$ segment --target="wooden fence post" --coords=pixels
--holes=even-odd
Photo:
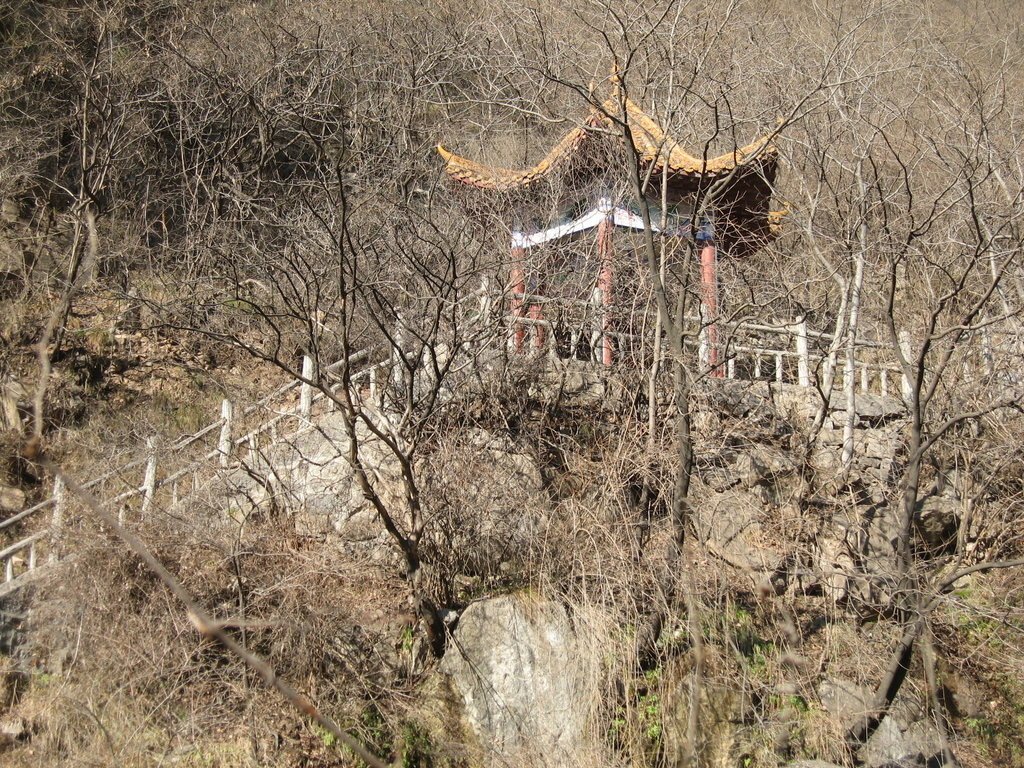
[[[802,319],[796,326],[796,347],[798,367],[798,383],[803,387],[810,387],[809,372],[808,329],[806,319]]]
[[[300,389],[300,401],[299,414],[302,419],[307,420],[311,417],[313,388],[311,382],[316,375],[316,367],[314,359],[308,354],[304,354],[302,365],[302,375],[303,379]]]
[[[605,366],[612,366],[614,359],[614,343],[611,335],[612,327],[612,308],[614,284],[614,248],[613,244],[614,214],[605,207],[606,213],[598,227],[597,236],[598,257],[600,261],[600,269],[597,283],[601,293],[601,314],[602,348],[600,354],[600,362]],[[554,350],[553,329],[552,329],[552,341]]]
[[[54,482],[53,496],[54,502],[54,507],[51,521],[49,562],[56,562],[59,557],[59,551],[62,535],[62,530],[66,504],[66,491],[64,483],[61,478],[57,477]]]
[[[700,309],[700,315],[698,337],[698,361],[701,367],[705,368],[710,365],[710,347],[707,329],[703,321],[704,313],[703,304]]]
[[[909,365],[911,363],[912,349],[910,336],[908,331],[902,329],[899,333],[899,344],[902,355],[904,359]],[[904,373],[901,378],[901,387],[903,399],[909,404],[913,395],[913,386],[908,376]]]
[[[145,518],[151,507],[156,486],[157,459],[156,438],[152,437],[147,440],[148,456],[142,488],[143,494],[143,498],[141,508],[141,517]]]
[[[490,290],[490,281],[488,276],[483,276],[481,280],[481,285],[479,289],[480,299],[479,321],[482,328],[489,328],[493,319],[493,301]]]
[[[591,299],[591,310],[592,314],[591,323],[591,360],[594,362],[603,362],[603,315],[602,311],[603,299],[601,287],[595,287],[592,292]]]
[[[249,466],[249,470],[257,474],[261,473],[262,457],[260,450],[258,432],[254,432],[249,435],[247,444],[248,455],[247,460]]]
[[[222,426],[219,440],[220,468],[226,468],[229,466],[232,450],[233,406],[230,400],[225,398],[222,402]]]
[[[405,336],[401,311],[396,311],[395,329],[392,336],[392,378],[392,384],[399,393],[400,401],[405,401],[406,379],[406,369],[403,349]]]

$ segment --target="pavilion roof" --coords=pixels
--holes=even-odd
[[[768,135],[734,150],[712,158],[702,158],[689,153],[649,115],[631,100],[625,99],[622,106],[613,100],[594,110],[583,124],[570,130],[535,166],[524,169],[512,169],[488,166],[455,154],[440,145],[436,149],[444,161],[446,172],[455,180],[473,187],[489,190],[515,190],[525,188],[566,166],[583,151],[592,135],[613,126],[611,115],[623,115],[630,128],[633,142],[643,163],[658,173],[668,173],[669,177],[684,184],[698,186],[726,177],[739,167],[742,175],[750,173],[764,175],[774,170],[777,159],[777,152]]]

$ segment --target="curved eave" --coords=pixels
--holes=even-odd
[[[633,143],[643,163],[657,173],[664,173],[690,184],[712,183],[734,173],[745,176],[752,173],[767,175],[773,170],[777,160],[777,150],[771,143],[771,136],[764,136],[732,151],[710,158],[696,157],[688,152],[666,133],[659,123],[634,102],[627,98],[621,105],[611,99],[591,113],[584,124],[570,131],[533,167],[521,170],[487,166],[454,154],[439,144],[437,149],[445,163],[445,170],[455,180],[474,187],[491,190],[511,190],[528,186],[542,179],[577,153],[591,130],[597,127],[614,128],[612,115],[617,115],[628,124]]]
[[[445,171],[455,180],[477,188],[491,190],[510,190],[525,187],[545,177],[555,168],[565,163],[576,151],[587,135],[585,128],[577,127],[570,131],[533,167],[521,170],[487,166],[451,152],[442,145],[437,145],[437,151],[445,163]]]
[[[742,147],[714,157],[705,158],[692,155],[671,137],[666,134],[659,123],[634,102],[626,98],[623,106],[634,144],[646,164],[653,165],[656,172],[667,172],[672,176],[688,177],[698,181],[713,181],[732,173],[739,167],[742,173],[764,170],[777,161],[777,151],[771,143],[771,136],[763,136]],[[619,110],[613,103],[606,103],[604,109],[608,115]]]
[[[764,172],[775,164],[777,159],[777,150],[770,143],[770,137],[762,137],[745,146],[705,161],[694,157],[676,146],[669,155],[668,170],[670,174],[704,180],[716,180],[738,171],[743,174]],[[661,170],[660,162],[657,170]]]

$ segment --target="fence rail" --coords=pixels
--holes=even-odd
[[[267,435],[274,441],[287,422],[295,421],[300,429],[309,425],[315,407],[326,401],[330,409],[341,384],[318,385],[330,381],[342,366],[363,365],[360,369],[349,374],[349,380],[354,386],[353,398],[361,405],[383,406],[389,373],[395,362],[395,357],[366,364],[370,350],[360,350],[317,371],[314,359],[308,355],[303,356],[301,376],[281,386],[238,413],[230,399],[223,399],[220,418],[191,434],[162,449],[152,440],[148,442],[146,456],[129,461],[83,484],[83,489],[95,492],[114,482],[129,486],[120,492],[104,495],[105,503],[120,505],[119,520],[124,523],[127,501],[140,498],[140,513],[144,516],[151,509],[157,490],[169,489],[172,505],[197,489],[199,472],[214,465],[225,468],[243,451],[258,452],[260,439]],[[50,519],[44,528],[0,550],[0,565],[5,578],[0,585],[0,598],[34,578],[45,563],[59,559],[61,530],[66,516],[67,494],[62,482],[57,478],[49,497],[0,522],[0,532],[11,529],[24,521],[50,513]],[[159,476],[160,460],[181,455],[212,435],[217,435],[217,446],[164,476]],[[456,302],[479,320],[490,313],[492,299],[488,282],[484,280],[480,288],[469,293]],[[235,434],[237,424],[270,411],[272,415],[241,436]],[[143,472],[141,483],[135,484],[124,480],[138,470]],[[284,405],[282,401],[298,393],[298,405]],[[37,555],[45,548],[45,562]],[[363,398],[361,389],[365,385],[368,397]]]
[[[718,332],[725,341],[719,345],[718,365],[709,365],[707,322],[698,316],[687,316],[684,320],[688,328],[686,343],[690,348],[697,348],[707,374],[720,378],[751,380],[769,380],[809,387],[824,379],[826,373],[832,372],[835,386],[844,385],[847,377],[853,378],[857,392],[884,395],[897,394],[893,389],[899,382],[899,395],[908,396],[909,384],[889,345],[866,339],[857,339],[855,360],[852,369],[845,357],[845,344],[831,355],[814,347],[831,346],[834,337],[827,332],[810,329],[805,320],[774,325],[747,321],[718,321]],[[520,309],[507,315],[510,344],[523,350],[543,351],[554,357],[584,358],[602,363],[606,339],[610,339],[620,352],[650,348],[650,336],[615,330],[606,317],[616,309],[602,304],[598,295],[590,301],[578,299],[561,300],[529,293],[512,293],[511,297]],[[581,310],[574,324],[543,318],[543,307],[563,305]],[[905,349],[908,340],[903,338],[901,344]],[[531,315],[530,307],[540,308]]]
[[[228,398],[222,401],[220,418],[165,448],[149,440],[145,456],[129,461],[83,484],[110,504],[120,505],[120,520],[128,513],[128,502],[138,499],[138,514],[148,515],[158,491],[166,489],[173,505],[197,490],[201,472],[230,467],[235,459],[257,456],[265,440],[276,441],[290,422],[300,429],[310,425],[315,409],[324,403],[330,411],[342,385],[335,373],[343,366],[360,366],[349,373],[350,395],[357,404],[384,410],[388,386],[401,375],[397,349],[388,359],[371,361],[365,349],[317,371],[314,359],[305,356],[300,375],[239,412]],[[831,341],[830,335],[808,329],[806,322],[771,325],[741,322],[727,325],[719,375],[724,378],[761,379],[810,386],[824,366],[835,364],[833,359],[811,348],[810,339]],[[0,522],[0,531],[8,530],[30,518],[49,517],[39,530],[0,550],[0,565],[4,573],[0,597],[16,589],[61,555],[61,536],[67,513],[67,492],[58,478],[48,498]],[[467,308],[466,321],[484,328],[505,329],[483,337],[481,348],[515,346],[515,337],[521,329],[534,335],[527,347],[558,355],[557,327],[549,320],[525,316],[521,306],[532,302],[555,303],[553,299],[526,294],[497,296],[490,292],[486,283],[479,290],[464,297],[458,304]],[[590,321],[569,332],[568,356],[578,357],[585,345],[595,363],[608,362],[603,355],[607,338],[621,349],[650,343],[650,336],[619,331],[605,321],[605,308],[599,300],[575,303],[587,310]],[[903,377],[895,363],[864,359],[837,371],[838,375],[855,377],[861,391],[888,394],[891,385]],[[498,317],[493,310],[511,297],[521,302]],[[466,341],[454,346],[450,354],[481,352]],[[877,355],[885,346],[865,341],[857,349]],[[215,436],[217,445],[195,457],[195,448]],[[238,425],[250,422],[259,418],[258,424],[238,435]],[[169,463],[181,464],[162,476],[160,470]],[[700,318],[689,318],[694,327],[701,328]],[[702,343],[691,337],[693,347]]]
[[[312,359],[305,355],[303,377],[280,387],[239,413],[243,419],[268,410],[274,411],[274,415],[240,437],[232,435],[238,421],[232,401],[222,400],[221,418],[162,450],[153,439],[148,442],[146,457],[130,461],[83,484],[84,489],[95,490],[112,481],[124,482],[133,472],[142,471],[141,482],[104,498],[105,503],[121,506],[118,519],[124,523],[125,503],[134,498],[140,498],[140,512],[143,516],[149,512],[157,490],[169,488],[173,504],[195,490],[200,471],[213,465],[227,467],[240,448],[252,448],[261,436],[268,434],[275,436],[282,422],[292,419],[301,425],[309,422],[314,407],[329,397],[313,385]],[[3,581],[0,585],[0,598],[30,580],[44,565],[59,558],[60,533],[66,513],[67,492],[58,477],[49,497],[0,522],[0,531],[10,529],[21,522],[49,511],[50,519],[44,528],[0,550],[0,567],[3,571]],[[161,477],[159,473],[160,460],[181,455],[205,437],[217,433],[218,446],[189,461],[183,466]],[[353,381],[372,380],[382,363],[375,363],[351,375]],[[273,405],[296,391],[299,395],[298,405],[274,409]],[[364,350],[347,357],[350,366],[367,360],[368,351]],[[347,361],[340,360],[325,368],[324,374],[330,375]],[[189,482],[191,486],[183,492],[182,482]],[[38,557],[41,550],[46,558]]]

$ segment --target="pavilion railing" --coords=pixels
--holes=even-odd
[[[889,344],[858,338],[853,368],[845,360],[845,341],[832,356],[826,351],[832,344],[832,335],[809,328],[806,320],[775,324],[745,321],[718,321],[719,363],[712,367],[708,362],[708,323],[697,316],[687,316],[686,343],[703,365],[705,373],[720,378],[755,381],[760,380],[811,387],[824,380],[831,368],[833,375],[833,388],[841,391],[848,377],[853,378],[856,392],[883,395],[907,395],[909,386]],[[532,294],[510,294],[525,307],[541,307],[532,318],[526,309],[508,314],[509,338],[514,340],[518,329],[526,329],[525,338],[521,339],[522,350],[542,350],[553,357],[583,359],[599,362],[604,339],[612,339],[619,365],[628,365],[651,353],[653,332],[633,333],[616,330],[606,318],[617,309],[602,304],[599,296],[588,302],[577,299],[558,299]],[[543,318],[548,308],[576,308],[576,322]],[[662,356],[666,355],[667,345],[662,344]]]

